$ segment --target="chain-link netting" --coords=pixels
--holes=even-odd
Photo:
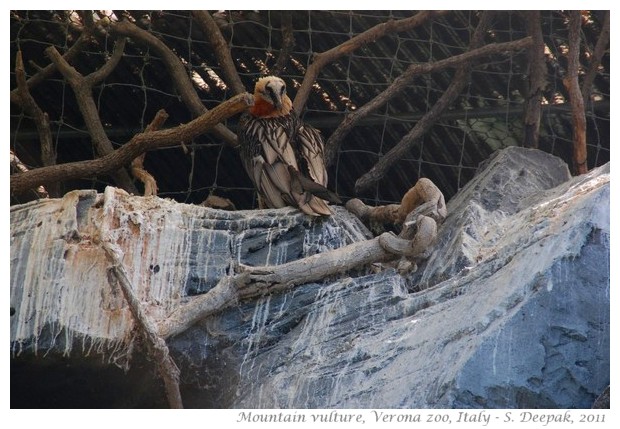
[[[373,204],[398,202],[406,190],[421,177],[430,177],[449,198],[472,178],[479,164],[497,149],[522,144],[524,105],[529,66],[524,49],[476,59],[466,87],[425,134],[388,171],[387,176],[360,192],[355,191],[355,182],[365,174],[413,128],[445,93],[455,75],[454,67],[417,77],[401,93],[361,120],[344,138],[330,171],[330,186],[344,198],[361,197]],[[389,34],[363,46],[322,69],[301,116],[329,137],[349,112],[354,112],[386,90],[407,68],[417,63],[435,62],[466,52],[482,13],[473,11],[453,11],[406,31]],[[399,11],[358,12],[292,11],[218,11],[211,14],[227,42],[237,71],[250,92],[257,77],[272,73],[283,48],[286,22],[290,22],[294,41],[281,73],[293,99],[316,53],[325,52],[384,22],[411,17],[415,12]],[[170,115],[166,128],[190,121],[193,115],[181,99],[162,53],[152,45],[130,37],[119,64],[111,74],[93,88],[93,98],[106,134],[116,148],[146,127],[161,108]],[[204,106],[210,109],[233,95],[215,55],[213,44],[188,12],[98,11],[92,15],[95,30],[89,40],[70,62],[83,76],[98,70],[111,58],[117,35],[109,29],[124,18],[165,44],[182,62]],[[171,197],[183,202],[199,203],[212,193],[229,199],[239,208],[256,207],[255,192],[239,161],[235,148],[207,134],[171,147],[147,153],[145,167],[156,179],[161,197]],[[570,166],[573,147],[569,99],[566,84],[568,40],[567,14],[557,11],[541,12],[548,82],[543,94],[539,148],[563,158]],[[15,56],[21,50],[28,79],[50,62],[44,50],[52,45],[62,54],[75,45],[90,18],[72,11],[11,11],[11,89],[16,88]],[[40,108],[48,114],[57,164],[96,158],[90,134],[71,86],[58,71],[30,89]],[[609,55],[607,51],[596,74],[591,101],[586,107],[588,164],[590,168],[609,162]],[[11,150],[28,169],[42,166],[39,133],[32,118],[16,102],[11,105]],[[527,36],[525,16],[520,12],[497,12],[485,34],[485,43],[510,42]],[[604,12],[582,13],[581,52],[581,76],[585,73],[602,27]],[[62,192],[77,188],[102,188],[115,182],[109,176],[63,182]],[[238,120],[234,116],[224,124],[234,131]],[[13,197],[14,202],[23,202],[35,194]]]

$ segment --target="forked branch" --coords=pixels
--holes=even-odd
[[[53,143],[48,114],[42,111],[30,93],[28,87],[21,51],[18,51],[16,59],[16,77],[18,94],[21,101],[21,105],[25,112],[33,118],[39,135],[39,139],[41,146],[41,161],[44,166],[56,165],[56,154]],[[58,184],[47,185],[50,196],[54,198],[60,196]]]
[[[140,28],[127,20],[110,24],[110,33],[128,37],[135,41],[141,43],[150,47],[161,57],[181,98],[194,117],[197,117],[205,113],[207,109],[202,103],[186,71],[184,66],[176,54],[163,42],[155,36],[147,31]],[[237,146],[237,139],[235,134],[222,124],[218,124],[209,131],[211,134],[232,146]]]
[[[113,146],[108,138],[100,118],[98,110],[92,94],[93,86],[105,78],[115,68],[123,53],[126,39],[122,38],[116,42],[113,55],[101,69],[86,76],[82,75],[63,58],[53,45],[44,50],[48,56],[65,78],[73,90],[79,108],[98,156],[102,157],[114,152]],[[128,173],[123,168],[113,172],[113,176],[119,186],[131,193],[136,193],[137,191]]]
[[[324,66],[335,61],[339,58],[349,54],[366,44],[373,42],[386,35],[393,33],[405,31],[424,24],[434,17],[438,16],[447,12],[429,11],[422,11],[411,17],[398,20],[393,20],[379,24],[341,44],[325,52],[316,54],[312,63],[308,68],[305,74],[304,79],[295,97],[293,104],[296,111],[300,113],[308,98],[312,87],[317,79],[320,72]]]
[[[76,41],[62,56],[65,61],[69,63],[82,51],[89,41],[92,35],[88,31],[84,31]],[[52,76],[57,69],[55,63],[50,63],[28,79],[27,84],[29,90],[48,78]],[[11,103],[18,104],[20,103],[20,97],[18,93],[19,89],[17,88],[10,91],[10,99]]]
[[[137,134],[129,142],[118,149],[101,158],[91,160],[55,165],[12,175],[10,181],[11,193],[18,194],[44,183],[81,178],[95,177],[102,174],[106,174],[128,164],[141,153],[158,148],[174,146],[183,141],[188,141],[197,136],[204,133],[224,120],[247,109],[252,104],[252,95],[245,93],[236,96],[226,101],[199,117],[186,124],[182,124],[174,128]]]
[[[470,51],[440,61],[416,64],[409,66],[407,70],[393,81],[389,87],[376,97],[354,112],[348,115],[330,137],[325,145],[326,162],[329,166],[335,161],[337,153],[344,138],[358,122],[383,106],[391,99],[401,94],[404,88],[411,84],[414,79],[421,74],[426,74],[453,67],[460,68],[450,86],[434,107],[419,121],[415,131],[416,135],[424,133],[434,122],[444,109],[461,91],[469,74],[468,64],[472,60],[498,52],[501,52],[506,49],[506,44],[495,44],[479,48],[483,40],[484,32],[490,23],[491,12],[484,12],[472,39]]]
[[[462,91],[462,89],[467,82],[467,78],[469,74],[468,70],[464,69],[458,71],[452,83],[424,117],[405,135],[397,145],[388,152],[374,165],[372,169],[359,178],[356,183],[355,188],[358,193],[368,188],[383,178],[387,172],[392,166],[406,155],[417,141],[439,118],[445,109],[447,109]],[[522,49],[528,47],[532,42],[531,36],[516,41],[504,43],[487,45],[480,49],[478,53],[487,51],[485,55],[494,54],[500,54],[509,51]]]

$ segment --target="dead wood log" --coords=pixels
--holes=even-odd
[[[249,274],[239,274],[241,275],[227,276],[221,279],[215,287],[204,294],[194,297],[186,304],[179,307],[164,320],[158,323],[158,333],[161,337],[166,339],[185,331],[199,320],[209,316],[233,305],[238,302],[238,290],[249,281]]]
[[[165,341],[158,333],[156,325],[150,320],[142,308],[140,301],[133,292],[134,288],[131,283],[122,262],[122,252],[118,246],[114,244],[109,237],[105,237],[102,233],[101,241],[102,247],[112,264],[112,271],[116,278],[126,300],[141,335],[145,341],[148,352],[153,356],[160,374],[164,382],[170,408],[183,408],[182,400],[179,387],[179,382],[180,370],[170,356],[168,348]]]
[[[215,287],[205,294],[194,298],[188,303],[179,307],[167,318],[158,324],[159,335],[164,338],[168,338],[184,331],[201,319],[221,311],[239,301],[254,299],[271,294],[280,293],[292,287],[325,279],[373,263],[395,261],[403,257],[411,260],[424,256],[434,241],[436,234],[436,223],[429,217],[421,217],[411,223],[417,223],[413,240],[404,239],[391,233],[385,233],[376,238],[356,243],[327,252],[316,254],[306,258],[275,266],[256,267],[238,266],[240,274],[224,277]]]
[[[159,323],[158,333],[163,337],[167,338],[182,332],[203,318],[221,311],[239,301],[253,299],[284,291],[295,286],[321,280],[373,263],[395,260],[401,257],[400,249],[405,249],[412,257],[422,253],[426,245],[430,244],[432,240],[425,241],[421,239],[416,242],[417,248],[413,248],[403,240],[390,233],[327,252],[316,254],[306,258],[275,266],[256,267],[238,266],[239,274],[222,278],[215,287],[205,294],[194,298],[188,303],[181,306],[167,318]]]
[[[373,42],[382,37],[388,34],[404,31],[424,24],[434,17],[444,14],[447,12],[435,11],[422,11],[411,17],[398,20],[392,20],[379,24],[341,44],[324,52],[315,54],[312,64],[308,67],[301,85],[295,97],[293,104],[295,110],[300,113],[307,100],[313,85],[323,67],[341,57],[349,54],[364,45]]]
[[[137,134],[126,144],[106,156],[97,159],[50,166],[11,175],[10,184],[11,193],[18,194],[44,183],[81,178],[94,177],[101,174],[105,174],[131,162],[135,158],[143,152],[159,148],[177,145],[182,140],[188,141],[197,136],[206,132],[212,127],[224,120],[247,109],[253,101],[253,97],[247,93],[233,97],[188,123],[168,129]]]
[[[412,269],[418,260],[427,258],[437,235],[437,224],[441,222],[447,215],[443,195],[429,179],[421,179],[405,196],[402,202],[392,215],[394,219],[401,219],[403,211],[412,209],[402,221],[402,230],[399,236],[389,233],[384,233],[373,239],[351,244],[344,247],[280,265],[256,267],[241,265],[232,268],[239,274],[225,277],[212,289],[204,295],[192,298],[190,302],[181,306],[158,325],[160,335],[165,338],[176,335],[184,331],[201,319],[216,313],[238,302],[285,291],[294,286],[322,280],[371,264],[399,261],[398,267],[400,271]],[[366,206],[365,213],[373,211]]]
[[[383,224],[390,224],[398,226],[402,225],[407,217],[413,212],[432,217],[436,222],[441,223],[447,215],[447,210],[443,194],[432,181],[426,178],[420,178],[413,187],[406,192],[402,199],[400,204],[393,204],[373,207],[365,204],[360,199],[351,199],[346,203],[346,207],[350,212],[354,214],[367,225],[371,224],[375,222]]]
[[[584,103],[584,99],[578,82],[580,43],[581,19],[581,15],[580,11],[570,11],[569,33],[568,70],[564,83],[568,90],[571,106],[571,112],[573,131],[573,165],[575,174],[583,174],[587,172],[586,122]]]
[[[431,248],[437,233],[437,227],[443,222],[447,215],[447,210],[443,194],[432,181],[426,178],[421,178],[416,183],[403,197],[401,203],[375,207],[368,206],[358,199],[349,200],[346,205],[347,209],[354,214],[373,231],[383,231],[387,228],[402,228],[397,240],[386,240],[386,234],[380,235],[380,243],[384,248],[392,253],[401,255],[396,267],[401,274],[417,270],[417,262],[429,257]]]

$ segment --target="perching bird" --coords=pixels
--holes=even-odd
[[[291,100],[286,93],[286,86],[283,80],[273,75],[258,80],[255,86],[253,106],[240,119],[238,133],[240,153],[245,169],[252,180],[266,206],[272,208],[279,208],[293,206],[312,216],[331,215],[332,213],[325,200],[335,203],[341,202],[337,195],[326,188],[327,178],[323,156],[323,141],[318,130],[302,123],[293,109]]]

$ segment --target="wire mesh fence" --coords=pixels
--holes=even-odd
[[[329,167],[330,185],[344,199],[361,197],[370,204],[395,203],[421,177],[429,177],[450,198],[474,176],[478,164],[499,148],[522,144],[524,107],[529,69],[526,53],[522,50],[476,59],[464,90],[426,133],[389,170],[387,175],[369,188],[357,193],[354,185],[422,119],[443,95],[455,76],[454,68],[418,76],[400,93],[357,124],[344,139],[334,163]],[[327,139],[349,113],[354,112],[383,92],[412,65],[438,61],[466,52],[482,13],[475,11],[453,11],[412,29],[380,37],[321,69],[301,117],[318,128]],[[293,11],[288,17],[284,11],[217,11],[211,13],[225,39],[242,81],[250,92],[257,77],[273,73],[283,48],[285,23],[290,19],[294,41],[280,74],[294,96],[316,55],[331,49],[382,23],[411,17],[414,11]],[[192,114],[182,100],[160,51],[150,44],[130,39],[119,63],[112,73],[93,88],[93,98],[106,134],[115,147],[120,147],[148,125],[159,109],[165,109],[170,116],[165,126],[171,127],[192,120]],[[70,63],[84,76],[99,69],[111,58],[116,36],[107,30],[124,18],[163,42],[181,61],[203,105],[210,109],[233,95],[215,55],[213,45],[187,11],[96,11],[92,15],[97,31]],[[255,192],[234,148],[209,134],[146,154],[145,167],[157,180],[160,196],[198,204],[211,194],[227,197],[240,209],[257,207]],[[544,93],[539,148],[570,162],[573,148],[569,98],[565,82],[568,45],[567,14],[559,11],[541,11],[547,75]],[[21,50],[28,78],[50,63],[44,51],[52,45],[62,54],[75,45],[84,28],[86,18],[73,11],[11,11],[11,89],[16,87],[15,56]],[[97,157],[92,140],[72,88],[58,71],[30,89],[35,100],[48,115],[58,164]],[[591,99],[586,108],[588,164],[591,168],[609,161],[610,82],[608,50],[597,72]],[[29,169],[42,166],[39,136],[35,122],[14,102],[10,112],[11,150]],[[526,19],[520,12],[497,12],[485,34],[485,43],[513,42],[527,36]],[[602,27],[604,12],[582,13],[581,70],[586,70]],[[62,192],[78,188],[101,189],[114,183],[110,176],[63,182]],[[32,198],[33,194],[12,197],[16,204]],[[224,124],[235,131],[237,118],[232,118]]]

